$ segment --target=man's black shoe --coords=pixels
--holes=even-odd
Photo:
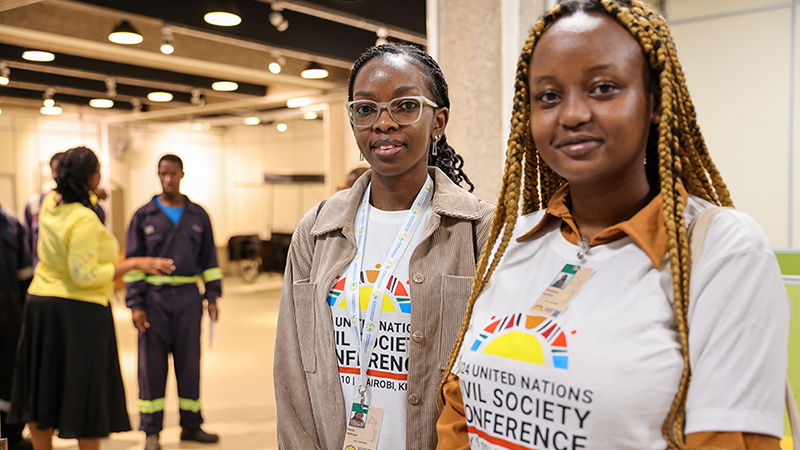
[[[194,429],[186,428],[182,428],[180,439],[182,441],[193,441],[203,443],[214,443],[218,442],[219,438],[218,434],[211,434],[206,432],[199,427]]]

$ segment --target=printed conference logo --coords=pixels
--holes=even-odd
[[[471,448],[480,449],[545,449],[574,450],[589,447],[587,430],[594,393],[588,389],[559,382],[559,374],[569,370],[569,357],[567,335],[555,320],[524,312],[500,318],[492,317],[489,324],[478,333],[458,370],[463,398]],[[487,361],[484,357],[470,356],[479,354],[489,355],[542,367],[542,371],[521,369],[505,370],[509,365],[499,362]]]
[[[568,350],[566,336],[559,325],[551,319],[524,313],[518,313],[501,319],[491,318],[491,323],[480,332],[478,337],[473,343],[470,350],[529,363],[553,367],[568,370]]]
[[[369,385],[376,388],[394,391],[403,391],[407,389],[408,366],[409,362],[408,349],[410,326],[411,300],[407,288],[408,281],[402,282],[392,275],[387,283],[381,306],[382,316],[376,341],[367,372]],[[333,312],[335,342],[341,382],[346,385],[357,386],[360,373],[359,352],[355,344],[348,310],[346,290],[349,285],[347,278],[339,276],[329,291],[327,301]],[[362,271],[359,293],[359,308],[362,312],[367,310],[373,286],[379,274],[380,265],[376,265],[375,269]],[[360,324],[363,330],[364,323],[363,318]]]

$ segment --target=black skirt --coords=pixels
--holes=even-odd
[[[41,297],[29,294],[26,299],[23,325],[17,356],[9,422],[14,423],[35,422],[40,430],[55,428],[60,438],[103,438],[111,433],[131,430],[125,399],[111,307],[88,302],[52,297]]]

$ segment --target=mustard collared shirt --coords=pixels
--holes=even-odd
[[[34,278],[28,290],[30,294],[40,296],[49,296],[90,302],[107,305],[112,294],[115,266],[119,258],[119,245],[117,240],[102,224],[94,211],[79,203],[56,204],[55,199],[57,194],[53,191],[44,198],[39,218],[39,230],[38,253],[40,260],[35,269]]]

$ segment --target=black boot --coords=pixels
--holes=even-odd
[[[219,438],[218,434],[211,434],[206,432],[199,427],[197,428],[182,428],[180,439],[183,441],[193,441],[203,443],[214,443],[218,442]]]

